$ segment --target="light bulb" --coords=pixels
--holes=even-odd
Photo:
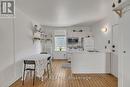
[[[100,30],[103,32],[107,32],[107,28],[105,27]]]

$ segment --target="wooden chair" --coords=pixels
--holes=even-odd
[[[24,86],[24,81],[25,77],[24,79],[25,75],[25,71],[33,71],[34,72],[33,77],[33,84],[34,86],[35,77],[35,73],[36,65],[34,60],[24,60],[24,66],[23,79],[23,83],[22,83]],[[33,69],[31,66],[31,68],[26,66],[29,66],[27,65],[33,66]]]
[[[49,72],[50,70],[52,74],[52,66],[51,61],[52,63],[51,59],[51,56],[47,58],[47,67],[48,79],[50,75],[49,76]]]

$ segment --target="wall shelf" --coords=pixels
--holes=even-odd
[[[129,6],[130,6],[130,0],[125,0],[127,1],[123,2],[113,9],[113,11],[115,11],[121,18],[123,14],[123,9]]]
[[[36,40],[41,40],[41,38],[34,37],[33,39]]]
[[[35,37],[31,38],[33,39],[33,43],[37,40],[41,40],[41,38]]]

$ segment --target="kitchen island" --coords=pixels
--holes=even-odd
[[[88,73],[110,73],[110,57],[109,53],[95,51],[91,52],[85,51],[81,51],[77,52],[74,52],[72,55],[71,62],[71,66],[72,72],[73,74]]]

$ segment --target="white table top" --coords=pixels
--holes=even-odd
[[[47,65],[47,58],[51,56],[50,54],[35,54],[37,55],[28,56],[25,58],[23,59],[28,60],[34,60],[36,64],[36,76],[40,78],[42,77],[44,73],[44,69],[46,69]],[[32,68],[30,67],[35,67],[33,66],[28,66],[30,65],[26,66]]]

